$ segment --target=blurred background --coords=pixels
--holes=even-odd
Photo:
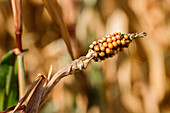
[[[86,70],[64,78],[59,82],[48,96],[45,103],[40,109],[40,113],[121,113],[170,113],[170,32],[170,0],[58,0],[58,2],[61,6],[62,17],[69,31],[74,57],[77,58],[82,55],[87,55],[88,47],[91,42],[100,38],[108,33],[116,32],[129,33],[145,31],[148,35],[144,38],[136,40],[130,44],[130,47],[119,54],[100,63],[91,62]],[[26,74],[26,87],[28,88],[38,73],[48,74],[49,69],[51,64],[53,67],[53,74],[66,65],[71,59],[66,46],[62,38],[59,27],[53,21],[43,3],[41,0],[22,0],[22,8],[23,30],[22,40],[24,49],[29,49],[24,58]],[[10,50],[16,47],[12,9],[10,0],[0,0],[0,59]]]

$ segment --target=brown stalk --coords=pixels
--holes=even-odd
[[[18,49],[22,52],[22,44],[21,40],[22,28],[22,23],[21,8],[21,0],[11,0],[12,7],[14,18],[14,22],[15,32],[17,44]]]
[[[18,58],[18,74],[19,90],[19,99],[21,99],[24,95],[24,77],[25,73],[24,71],[23,56],[23,52],[24,52],[22,48],[22,41],[21,37],[22,33],[22,19],[21,0],[11,0],[13,14],[14,16],[14,23],[15,31],[17,46],[19,51],[17,55],[18,55],[17,60]]]
[[[43,99],[52,89],[60,80],[60,79],[73,73],[76,71],[82,71],[82,69],[86,69],[89,63],[93,57],[93,53],[89,53],[85,56],[79,57],[79,58],[73,61],[68,64],[63,68],[60,70],[55,74],[54,75],[49,82],[46,87],[44,91]]]

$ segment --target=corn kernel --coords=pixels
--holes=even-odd
[[[119,46],[117,49],[117,52],[121,51],[120,50]]]
[[[99,51],[99,46],[97,45],[95,45],[94,48],[95,51]]]
[[[112,40],[113,39],[109,38],[107,40],[108,43],[112,42]]]
[[[125,40],[121,40],[121,44],[124,45],[125,45],[126,41],[125,43]]]
[[[124,39],[128,39],[128,36],[126,35],[124,35]]]
[[[100,52],[99,55],[100,57],[104,57],[105,55],[105,53],[104,52]]]
[[[100,38],[99,42],[102,43],[105,41],[101,39]]]
[[[105,47],[103,46],[101,46],[100,49],[101,51],[105,51]]]
[[[97,43],[97,41],[93,41],[93,44],[96,45]]]
[[[120,39],[120,35],[116,35],[116,39],[119,40]]]
[[[92,49],[94,46],[93,44],[92,44],[88,47]]]
[[[114,41],[116,41],[116,37],[113,36],[112,39]]]
[[[130,40],[126,40],[126,43],[129,44],[130,42]]]
[[[103,60],[99,59],[98,58],[98,62],[101,62]]]
[[[106,48],[106,52],[108,55],[111,51],[110,48]]]
[[[119,40],[117,40],[117,44],[120,45],[121,41]]]
[[[114,33],[111,33],[111,37],[115,36],[114,35]]]
[[[111,36],[111,34],[107,34],[106,37],[106,38],[110,38]]]
[[[101,39],[104,41],[106,41],[106,38],[104,37]]]
[[[113,50],[111,48],[110,54],[113,54]]]
[[[113,53],[116,54],[118,53],[117,50],[113,50]]]
[[[111,50],[113,47],[112,43],[108,43],[108,46]]]
[[[115,42],[112,42],[113,47],[117,47],[117,42],[113,41]]]
[[[117,31],[115,34],[116,35],[118,35]]]
[[[108,46],[106,41],[105,43],[104,41],[103,46],[106,47]]]

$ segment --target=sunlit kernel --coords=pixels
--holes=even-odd
[[[112,42],[112,40],[113,39],[109,38],[107,40],[108,43]]]
[[[117,40],[117,44],[120,45],[121,41],[119,40]]]
[[[93,44],[92,44],[88,47],[92,49],[94,46]]]
[[[112,42],[113,47],[117,47],[117,42],[113,41],[115,42]]]
[[[113,47],[112,43],[108,43],[108,46],[111,50]]]
[[[105,43],[104,41],[103,46],[106,47],[108,46],[106,41]]]
[[[116,41],[116,37],[113,36],[112,39],[114,41]]]
[[[95,51],[99,51],[99,46],[97,45],[95,45],[94,48]]]
[[[103,46],[101,46],[100,49],[101,51],[105,51],[105,47]]]
[[[128,39],[128,36],[126,35],[124,35],[124,39]]]
[[[130,42],[130,40],[126,40],[126,43],[129,44]]]
[[[105,55],[105,53],[104,52],[101,52],[100,51],[99,56],[104,57]]]
[[[93,44],[96,45],[97,43],[97,41],[93,41]]]
[[[104,37],[101,39],[104,41],[106,41],[106,38]]]
[[[111,51],[110,48],[106,48],[106,52],[108,55]]]
[[[125,43],[125,40],[121,40],[121,44],[124,45],[125,45],[126,41]]]
[[[116,39],[119,40],[120,39],[120,35],[116,35]]]

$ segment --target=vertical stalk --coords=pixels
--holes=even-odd
[[[11,0],[12,7],[14,18],[14,22],[15,32],[17,44],[18,49],[22,52],[22,43],[21,39],[22,29],[22,23],[21,8],[21,0]]]
[[[22,52],[21,54],[17,56],[18,71],[18,77],[19,91],[19,100],[23,97],[24,97],[25,81],[24,83],[25,79],[25,75],[24,62],[24,56],[23,58],[24,54]]]
[[[11,0],[12,7],[14,18],[14,22],[15,32],[17,45],[19,52],[20,53],[16,55],[18,55],[17,57],[18,71],[18,75],[19,91],[19,101],[24,95],[24,88],[25,84],[24,83],[25,79],[24,81],[25,72],[23,60],[24,57],[23,56],[22,42],[21,38],[22,32],[22,19],[21,0]]]

